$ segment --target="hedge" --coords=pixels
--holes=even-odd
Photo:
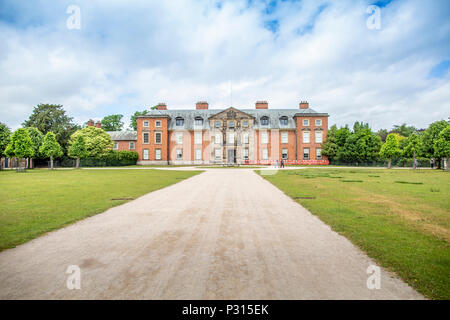
[[[113,151],[96,158],[91,158],[83,159],[79,162],[81,167],[94,167],[115,166],[121,166],[136,165],[138,158],[138,153],[134,151]]]

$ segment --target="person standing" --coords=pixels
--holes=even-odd
[[[277,158],[276,163],[276,168],[280,167],[279,166],[279,161]]]
[[[434,167],[434,159],[431,159],[430,162],[431,169],[435,168]]]
[[[281,159],[281,168],[284,168],[284,161],[285,160]]]

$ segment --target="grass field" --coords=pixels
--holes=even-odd
[[[13,171],[0,171],[0,250],[13,247],[39,236],[49,231],[57,229],[81,219],[102,212],[111,207],[122,204],[147,193],[170,185],[199,173],[201,171],[165,171],[167,170],[58,170],[54,171],[44,170],[29,170],[25,173],[17,173]]]
[[[333,169],[312,169],[281,171],[274,175],[261,175],[305,207],[340,234],[344,235],[384,267],[395,272],[413,287],[426,296],[435,299],[450,299],[450,173],[436,170],[407,170]]]

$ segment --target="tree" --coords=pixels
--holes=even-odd
[[[105,117],[101,120],[102,128],[106,131],[118,131],[122,130],[124,124],[121,120],[124,116],[120,114],[114,114]]]
[[[77,137],[81,135],[85,140],[88,156],[94,158],[108,153],[112,149],[114,144],[109,135],[102,129],[94,127],[87,127],[77,131],[71,136],[70,141],[71,146],[76,141]]]
[[[387,129],[380,129],[377,133],[377,134],[380,138],[383,143],[386,141],[386,138],[389,133]]]
[[[450,125],[447,125],[447,127],[441,131],[434,145],[435,153],[438,156],[445,159],[444,163],[445,165],[444,166],[445,170],[449,170],[450,146]]]
[[[11,132],[9,128],[5,124],[1,123],[0,123],[0,162],[1,160],[0,167],[1,168],[3,168],[3,159],[1,159],[2,158],[6,156],[5,151],[6,148],[10,141],[11,136]]]
[[[382,146],[379,154],[380,154],[381,157],[389,159],[388,168],[389,169],[391,168],[392,160],[392,158],[401,154],[401,152],[398,146],[398,141],[395,135],[396,134],[389,134],[386,139],[386,141]]]
[[[404,149],[403,150],[403,155],[407,157],[413,157],[413,169],[416,169],[416,158],[420,150],[421,146],[421,141],[419,135],[416,133],[412,133],[406,140],[406,145]]]
[[[392,130],[388,133],[397,133],[402,136],[404,137],[408,137],[412,134],[416,132],[417,132],[417,128],[416,128],[413,126],[407,126],[406,123],[401,124],[403,125],[394,125]]]
[[[6,148],[5,153],[9,158],[17,158],[21,159],[26,158],[30,158],[34,156],[33,149],[33,143],[26,129],[20,128],[14,132],[8,145]]]
[[[336,135],[338,130],[336,125],[332,125],[328,131],[326,140],[322,145],[322,154],[324,155],[331,161],[335,160],[337,156],[337,154],[339,147],[337,143],[337,140]]]
[[[29,166],[31,169],[33,166],[33,159],[34,158],[36,158],[40,157],[40,153],[39,150],[42,144],[44,136],[43,135],[37,128],[33,127],[26,127],[25,130],[27,130],[33,145],[33,158],[30,157],[30,161]]]
[[[142,111],[137,111],[131,116],[130,121],[130,128],[131,128],[136,131],[137,129],[137,117],[140,116],[145,115],[149,112],[146,110]]]
[[[89,154],[87,150],[86,143],[84,138],[83,135],[78,135],[69,148],[68,153],[69,156],[76,159],[76,168],[79,168],[80,159],[86,158]]]
[[[64,110],[62,105],[46,104],[39,104],[34,109],[28,120],[21,124],[25,127],[34,127],[41,131],[44,135],[51,131],[51,132],[55,133],[56,137],[64,152],[66,151],[69,139],[71,134],[80,128],[71,121],[74,119],[66,115],[66,111]]]
[[[421,136],[422,138],[421,144],[422,148],[421,152],[425,157],[430,158],[436,158],[438,162],[438,168],[441,169],[441,157],[436,153],[435,148],[435,143],[438,139],[440,132],[448,126],[447,120],[440,120],[442,121],[437,121],[433,123],[425,130]]]
[[[56,135],[52,132],[47,132],[47,133],[44,138],[40,151],[45,157],[50,157],[51,169],[55,168],[54,167],[54,158],[64,155],[59,144],[56,139]]]

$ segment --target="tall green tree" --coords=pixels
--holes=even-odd
[[[23,123],[23,127],[34,127],[41,131],[44,135],[51,131],[51,132],[55,133],[58,143],[62,146],[63,152],[67,152],[68,142],[71,134],[80,128],[80,127],[72,122],[73,118],[68,116],[62,105],[50,104],[39,104],[34,109],[28,120]]]
[[[416,169],[416,158],[420,151],[421,147],[421,141],[419,136],[417,132],[416,132],[412,134],[406,139],[406,145],[403,149],[402,151],[404,156],[407,157],[413,157],[413,169]]]
[[[377,131],[377,134],[380,138],[383,143],[385,142],[386,138],[389,133],[387,129],[381,129]]]
[[[397,137],[393,134],[389,134],[386,139],[386,141],[382,146],[380,152],[380,156],[386,159],[389,159],[388,165],[388,169],[392,168],[391,167],[392,162],[392,158],[401,154],[401,152],[398,146],[398,142]]]
[[[435,151],[435,154],[439,156],[440,157],[445,159],[444,164],[445,162],[445,170],[447,171],[449,170],[450,152],[450,125],[446,125],[448,126],[442,130],[439,135],[437,141],[436,139],[434,147]]]
[[[146,115],[148,112],[148,110],[144,110],[142,111],[137,111],[131,116],[130,121],[130,128],[131,128],[136,131],[137,129],[137,117],[139,116]]]
[[[88,157],[89,154],[87,149],[85,140],[83,136],[84,135],[78,135],[69,148],[68,153],[69,156],[76,159],[76,168],[79,168],[80,160],[81,159]]]
[[[439,170],[441,167],[441,157],[436,153],[435,146],[435,142],[439,139],[439,135],[441,131],[447,127],[448,125],[447,121],[441,120],[442,121],[437,121],[431,124],[421,135],[422,139],[421,143],[423,156],[429,158],[433,158],[437,160]]]
[[[20,128],[14,132],[8,145],[6,148],[5,153],[9,158],[16,158],[20,159],[29,158],[33,157],[34,153],[33,152],[33,143],[26,129]]]
[[[40,149],[40,153],[44,156],[50,158],[51,169],[53,170],[54,168],[54,158],[64,155],[59,144],[56,139],[56,135],[52,132],[47,132],[43,140],[43,142]]]
[[[336,135],[338,130],[336,125],[332,125],[328,131],[326,140],[322,145],[322,154],[326,156],[330,161],[332,161],[336,159],[339,148]]]
[[[88,156],[94,158],[108,153],[113,148],[114,144],[109,135],[103,129],[92,127],[87,127],[77,131],[71,136],[70,143],[73,144],[79,136],[83,136],[85,141],[88,154]]]
[[[31,139],[33,146],[33,156],[30,160],[29,165],[30,168],[33,168],[33,159],[41,157],[40,156],[40,151],[39,151],[43,141],[44,136],[43,135],[37,128],[33,127],[26,127],[25,129],[28,133]]]
[[[119,114],[112,114],[114,115],[109,115],[104,117],[101,121],[102,127],[105,131],[121,131],[123,127],[124,123],[121,121],[123,117],[123,115]]]
[[[0,165],[2,169],[4,165],[4,161],[2,158],[6,156],[5,151],[6,148],[10,141],[11,137],[11,132],[9,128],[9,127],[2,123],[0,123],[0,161],[1,161]]]

